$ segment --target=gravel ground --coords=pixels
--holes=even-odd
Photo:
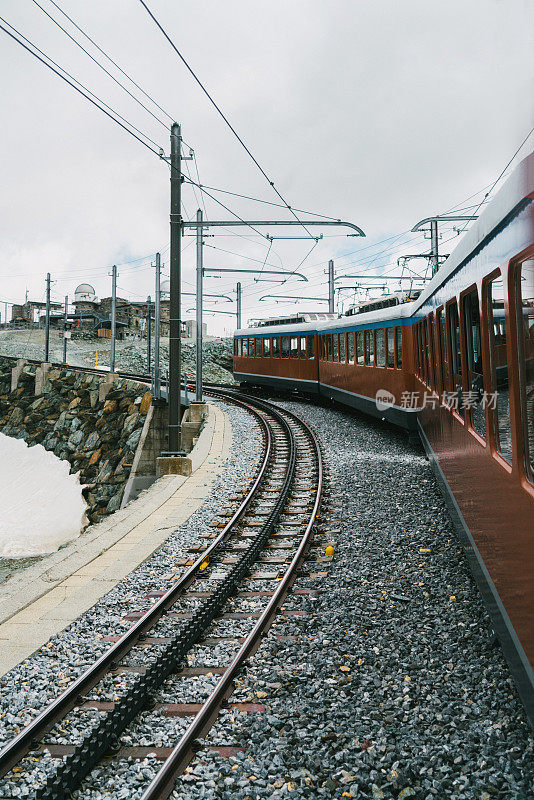
[[[120,635],[132,623],[122,620],[125,613],[148,608],[153,601],[144,596],[152,590],[165,589],[182,569],[175,566],[175,561],[188,556],[187,548],[198,541],[238,486],[245,486],[253,470],[251,466],[259,461],[262,450],[261,434],[247,413],[230,405],[222,404],[232,423],[233,445],[229,458],[214,484],[212,493],[199,510],[180,528],[173,533],[161,548],[105,596],[91,609],[17,667],[0,678],[0,747],[33,718],[62,690],[110,646],[102,638],[107,635]],[[22,771],[0,782],[0,798],[29,796],[26,791],[36,785],[40,771],[48,767],[47,761],[34,763],[31,757],[26,760]],[[111,699],[122,691],[136,676],[126,674],[106,678],[90,695],[94,699]],[[136,648],[129,660],[125,659],[124,664],[146,664],[148,649]],[[78,735],[75,721],[71,728],[73,739]],[[229,655],[227,649],[220,657],[223,664]]]
[[[320,587],[320,595],[289,597],[284,607],[306,609],[309,616],[278,619],[271,633],[296,636],[296,642],[280,642],[272,635],[265,640],[240,683],[240,694],[268,705],[265,714],[222,714],[174,794],[175,799],[303,797],[438,800],[532,800],[534,794],[533,743],[528,724],[488,618],[465,561],[429,464],[420,450],[409,445],[404,434],[358,416],[295,402],[288,406],[307,418],[321,435],[331,476],[331,488],[342,495],[341,523],[325,527],[338,529],[335,559],[325,579],[298,580],[296,586]],[[241,745],[245,751],[227,759],[216,755],[205,746],[219,743]]]
[[[230,703],[240,700],[265,704],[264,713],[240,713],[230,708],[223,710],[172,796],[177,800],[256,800],[260,798],[368,798],[372,800],[531,800],[534,796],[533,743],[526,718],[427,461],[421,451],[408,444],[406,435],[364,418],[303,403],[287,404],[308,419],[322,437],[332,490],[340,496],[341,510],[331,515],[341,520],[325,524],[324,541],[337,541],[334,561],[310,567],[294,586],[319,590],[318,595],[290,595],[283,608],[308,612],[305,616],[280,616],[238,682]],[[150,756],[141,760],[113,760],[93,771],[73,800],[137,800],[161,764]],[[184,721],[148,711],[136,728],[129,729],[122,743],[173,744],[184,729]],[[168,680],[157,698],[159,702],[197,702],[216,685],[213,675]],[[214,647],[196,646],[187,658],[189,666],[205,667],[226,665],[239,646],[230,640]],[[121,615],[132,606],[113,591],[84,624],[94,633],[97,618],[105,618],[110,629],[120,625]],[[132,593],[154,587],[154,574],[163,566],[156,558],[124,582]],[[258,610],[263,603],[236,597],[231,610]],[[129,676],[121,675],[104,685],[100,698],[111,695]],[[232,744],[244,750],[223,758],[209,747]],[[246,581],[249,590],[272,590],[274,581],[257,579]],[[227,633],[239,631],[242,622],[229,620],[215,624]],[[67,646],[79,651],[77,622]],[[11,684],[11,701],[25,690]],[[46,694],[41,665],[39,688]]]

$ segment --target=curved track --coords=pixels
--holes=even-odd
[[[219,390],[211,390],[211,395],[239,405],[254,415],[263,432],[264,450],[258,470],[247,492],[222,529],[170,589],[131,626],[129,630],[24,729],[0,751],[0,775],[5,775],[29,753],[35,759],[46,750],[46,734],[74,708],[84,708],[86,696],[137,647],[150,643],[151,649],[142,656],[146,664],[125,691],[98,716],[97,723],[67,754],[33,796],[42,800],[63,800],[79,785],[87,773],[105,756],[117,749],[118,738],[139,714],[153,706],[155,694],[169,676],[179,673],[186,655],[194,645],[205,639],[209,627],[223,615],[226,604],[239,592],[243,581],[261,565],[273,562],[272,547],[286,547],[284,568],[260,615],[249,615],[253,623],[238,652],[226,666],[213,692],[202,706],[143,797],[147,800],[169,797],[176,779],[194,753],[194,741],[205,734],[215,719],[222,702],[231,694],[234,679],[246,660],[258,646],[290,588],[309,546],[320,507],[323,487],[323,468],[320,448],[314,433],[298,417],[269,403]],[[178,614],[173,608],[178,601],[186,601],[190,598],[203,598],[192,614]],[[291,533],[280,533],[284,515],[293,521]],[[168,630],[164,637],[152,635],[162,622]],[[208,592],[194,590],[206,584],[216,587]],[[283,544],[270,542],[272,535],[284,538]]]

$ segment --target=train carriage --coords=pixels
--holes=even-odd
[[[236,332],[234,369],[237,380],[258,385],[284,386],[319,394],[410,429],[417,429],[442,487],[528,713],[534,723],[534,153],[521,163],[416,300],[339,318],[272,325],[267,332],[258,327]],[[264,340],[270,339],[266,356]]]

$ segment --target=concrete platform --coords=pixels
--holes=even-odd
[[[174,530],[185,522],[201,505],[210,492],[212,483],[230,452],[232,432],[228,415],[217,406],[210,404],[210,412],[197,443],[189,455],[192,463],[191,476],[173,475],[161,477],[135,500],[100,523],[91,527],[76,540],[0,585],[0,675],[4,674],[45,644],[52,635],[59,632],[88,609],[156,550]]]

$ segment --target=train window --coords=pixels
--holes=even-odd
[[[332,359],[332,335],[328,335],[326,336],[327,344],[327,360],[331,361]]]
[[[385,367],[385,340],[384,329],[377,329],[376,332],[376,365],[381,367]]]
[[[467,374],[468,392],[464,398],[464,404],[468,412],[472,426],[477,433],[485,438],[486,432],[485,411],[483,377],[483,367],[481,347],[481,331],[478,293],[476,289],[467,294],[463,300],[463,305],[465,340],[467,360]]]
[[[290,352],[291,358],[298,358],[299,356],[299,341],[298,337],[291,337],[290,342]]]
[[[270,338],[264,338],[263,343],[263,353],[264,357],[270,357]]]
[[[254,353],[256,358],[257,357],[261,357],[262,353],[262,344],[261,339],[257,338],[254,341],[255,349]]]
[[[272,354],[274,358],[279,358],[280,356],[280,337],[274,337],[272,341]]]
[[[372,331],[364,331],[364,344],[365,364],[368,365],[371,363],[371,358],[370,339],[372,335]]]
[[[518,272],[518,309],[521,315],[518,326],[520,341],[520,370],[522,411],[523,417],[525,456],[527,473],[530,480],[534,483],[534,259],[523,262]]]
[[[306,358],[306,337],[304,336],[300,338],[300,357],[302,358]]]
[[[365,362],[364,355],[363,331],[356,331],[356,359],[358,364],[362,366]]]
[[[435,332],[434,319],[434,315],[430,314],[427,318],[428,354],[429,376],[429,383],[434,389],[436,385],[435,364],[435,357],[434,353],[435,349],[434,330]]]
[[[402,328],[398,326],[395,330],[396,342],[396,365],[398,369],[402,368]]]
[[[370,364],[373,365],[375,364],[375,338],[374,331],[369,331],[370,337],[369,336],[370,348]]]
[[[332,355],[332,360],[337,362],[339,359],[339,335],[337,334],[333,334],[332,338],[333,342]]]
[[[237,345],[237,341],[238,340],[234,339],[233,346],[233,355],[236,356],[237,354],[237,349],[238,351]]]
[[[309,360],[314,358],[314,336],[307,336],[307,350]]]
[[[350,364],[354,364],[354,332],[349,332],[347,335],[347,359]]]
[[[281,358],[289,358],[290,348],[290,342],[289,337],[285,336],[281,336]]]
[[[507,358],[507,330],[505,314],[503,280],[499,277],[490,282],[487,286],[487,297],[490,363],[491,387],[490,409],[492,413],[494,435],[496,448],[508,462],[512,464],[512,450],[509,393],[509,380]]]
[[[240,358],[243,354],[243,341],[244,340],[240,339],[238,341],[238,356],[240,356]]]
[[[346,334],[342,333],[339,336],[339,358],[340,362],[346,362]]]
[[[462,394],[462,375],[461,358],[460,327],[458,309],[456,301],[448,305],[449,324],[448,328],[450,337],[451,349],[451,369],[453,396],[450,399],[453,406],[460,414],[464,418],[465,418]]]
[[[244,357],[248,357],[248,339],[244,339],[243,342],[243,355]]]
[[[439,336],[440,351],[441,378],[442,388],[443,392],[447,391],[449,387],[449,368],[445,325],[443,308],[437,312],[437,320]]]
[[[422,320],[420,324],[421,342],[421,354],[422,376],[425,383],[429,384],[428,354],[428,342],[426,320]]]
[[[395,344],[394,337],[394,328],[385,329],[386,343],[387,365],[390,369],[394,367]]]

